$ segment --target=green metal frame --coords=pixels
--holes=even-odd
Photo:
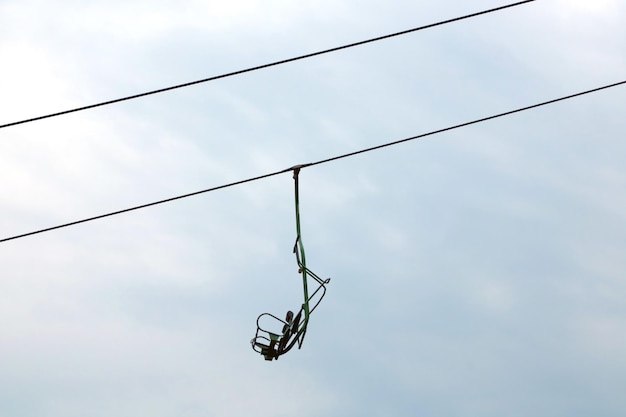
[[[299,200],[299,173],[303,165],[292,167],[293,172],[295,199],[296,230],[297,234],[293,250],[296,256],[298,267],[298,273],[302,275],[304,302],[295,316],[292,311],[288,311],[284,320],[269,313],[263,313],[257,317],[257,330],[255,336],[251,341],[253,349],[264,356],[266,360],[278,359],[280,355],[287,353],[296,343],[301,348],[309,321],[310,315],[320,303],[326,292],[326,284],[330,283],[330,278],[323,280],[309,269],[306,265],[306,258],[301,234]],[[309,295],[308,280],[310,276],[318,286],[313,292]],[[282,326],[282,330],[270,330],[260,321],[268,321],[278,327]]]

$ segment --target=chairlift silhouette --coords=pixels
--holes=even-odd
[[[300,229],[299,198],[299,191],[298,178],[300,169],[306,165],[299,165],[291,168],[294,172],[296,225],[297,235],[293,249],[298,265],[298,273],[302,275],[304,301],[296,315],[291,310],[287,311],[285,318],[281,319],[270,313],[261,313],[257,319],[257,329],[254,337],[251,341],[252,348],[263,356],[266,360],[270,361],[278,358],[289,351],[297,344],[299,350],[302,346],[311,314],[317,307],[326,293],[326,284],[330,283],[330,278],[322,279],[307,267]],[[309,278],[316,287],[314,291],[309,294]]]

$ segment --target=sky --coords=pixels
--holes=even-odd
[[[309,269],[331,279],[326,297],[312,316],[303,347],[269,363],[249,347],[259,313],[281,315],[300,306],[303,290],[292,250],[295,237],[293,178],[288,173],[83,224],[0,243],[0,415],[15,417],[410,416],[623,416],[626,409],[626,149],[625,86],[301,170],[300,176],[302,234]],[[618,0],[540,0],[514,8],[351,49],[118,104],[0,129],[0,239],[225,184],[455,125],[626,79],[626,4]],[[500,1],[423,0],[213,1],[84,1],[0,0],[0,125],[250,67],[505,5]]]

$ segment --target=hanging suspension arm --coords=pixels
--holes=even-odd
[[[310,314],[317,306],[325,294],[326,289],[324,285],[330,282],[330,278],[323,280],[306,267],[306,257],[302,240],[300,221],[299,202],[299,173],[301,168],[309,164],[293,166],[293,171],[295,202],[296,227],[297,235],[293,250],[296,255],[297,262],[299,267],[298,272],[302,275],[304,299],[302,306],[302,310],[304,314],[301,327],[301,331],[298,332],[299,337],[299,346],[301,346],[305,335]],[[310,295],[308,291],[308,276],[312,277],[320,286]],[[318,293],[321,289],[322,293],[316,303],[311,308],[310,302]]]
[[[294,189],[295,195],[295,205],[296,227],[297,234],[296,238],[296,242],[294,246],[294,252],[296,255],[299,271],[302,275],[303,282],[304,300],[303,308],[305,316],[304,319],[304,323],[308,322],[309,314],[310,312],[308,302],[309,298],[308,294],[307,275],[306,260],[304,248],[302,241],[300,222],[299,203],[299,183],[298,179],[301,166],[297,166],[293,168]]]

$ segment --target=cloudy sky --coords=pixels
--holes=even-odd
[[[295,236],[293,182],[290,173],[206,194],[0,244],[0,415],[13,417],[336,416],[622,416],[626,407],[626,150],[625,86],[620,87],[301,171],[302,232],[310,269],[332,279],[326,297],[313,315],[303,347],[269,363],[249,348],[257,314],[299,308],[302,285],[291,250]],[[136,100],[0,130],[0,239],[232,182],[454,125],[626,79],[626,4],[620,0],[539,0],[519,7],[348,50]],[[176,1],[86,1],[0,0],[0,125],[11,122],[229,72],[504,5],[496,0],[460,0]]]

